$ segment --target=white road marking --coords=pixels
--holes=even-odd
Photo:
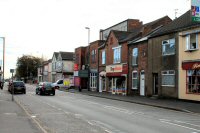
[[[179,123],[183,123],[189,125],[197,127],[200,127],[200,125],[192,124],[187,122],[179,121],[175,120],[175,122]]]
[[[181,125],[174,123],[169,120],[165,121],[166,120],[160,120],[160,122],[166,123],[172,125],[180,127],[187,129],[193,130],[199,132],[200,132],[200,130],[193,128]]]

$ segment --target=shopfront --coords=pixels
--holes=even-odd
[[[126,95],[127,91],[127,77],[128,69],[127,64],[122,65],[122,64],[118,65],[112,65],[106,66],[106,75],[108,82],[109,83],[107,87],[108,87],[108,91],[112,92],[112,94],[119,94]]]
[[[200,101],[200,61],[183,61],[182,64],[182,71],[181,75],[185,75],[181,77],[179,77],[180,85],[180,98],[182,99],[195,100]],[[185,88],[184,90],[182,89]]]

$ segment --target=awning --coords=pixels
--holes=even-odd
[[[99,75],[103,77],[104,76],[105,77],[106,76],[106,72],[104,71],[100,72]]]

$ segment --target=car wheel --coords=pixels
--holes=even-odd
[[[24,94],[26,94],[26,90],[25,89]]]

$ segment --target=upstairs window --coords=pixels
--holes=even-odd
[[[104,65],[106,60],[106,56],[105,51],[106,50],[102,51],[102,64]]]
[[[113,48],[113,54],[114,52],[113,60],[114,65],[116,63],[120,63],[121,61],[121,47],[122,46]]]
[[[96,50],[92,50],[92,63],[95,63],[96,61]]]
[[[175,39],[168,39],[170,40],[166,40],[162,41],[162,55],[165,55],[163,56],[168,55],[174,55],[175,53]]]
[[[194,50],[198,49],[198,34],[190,34],[186,36],[186,50]]]
[[[134,66],[138,64],[138,48],[134,48],[132,52],[132,65]]]

